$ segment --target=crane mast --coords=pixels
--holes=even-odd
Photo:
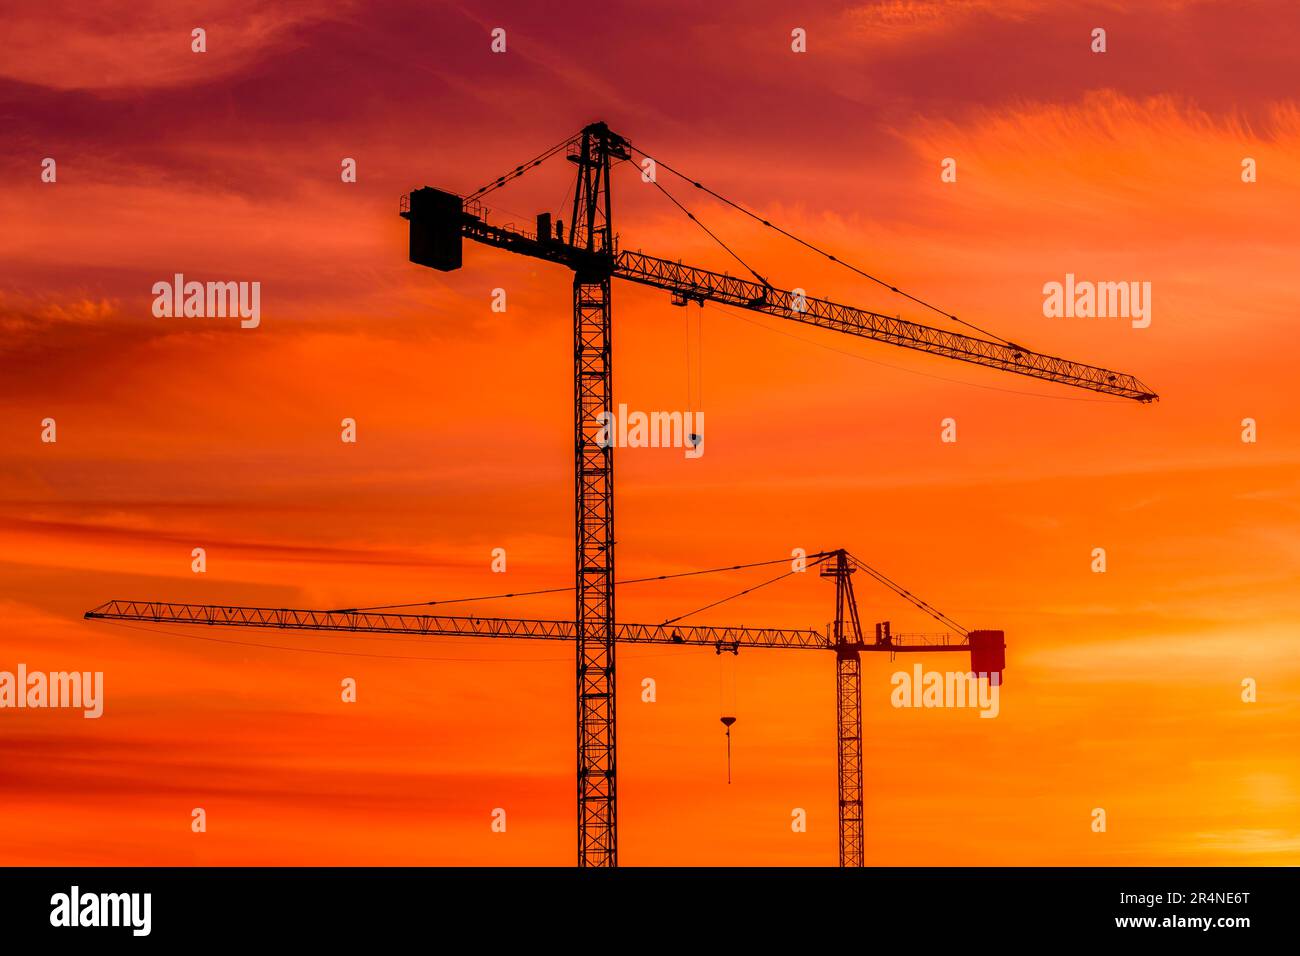
[[[625,143],[601,123],[584,129],[579,150],[569,157],[579,168],[571,222],[573,244],[587,253],[573,279],[576,592],[578,865],[586,867],[617,866],[616,822],[617,818],[616,767],[614,588],[615,556],[613,446],[604,439],[604,423],[613,406],[610,284],[613,267],[610,176],[612,160],[630,158]]]

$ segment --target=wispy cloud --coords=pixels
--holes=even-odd
[[[346,0],[328,6],[300,0],[285,3],[268,0],[230,0],[188,6],[161,0],[121,0],[89,6],[70,0],[52,0],[37,6],[23,6],[6,10],[4,56],[0,61],[0,77],[57,90],[83,90],[108,93],[213,81],[235,73],[257,59],[294,46],[294,30],[302,25],[345,16],[354,5]],[[191,31],[202,27],[208,34],[207,52],[199,54],[191,50]]]

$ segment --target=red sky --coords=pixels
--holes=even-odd
[[[1162,395],[1158,405],[1136,406],[710,306],[703,310],[704,457],[629,448],[617,456],[620,577],[653,575],[845,546],[968,626],[1006,629],[1009,660],[1000,716],[891,708],[888,660],[863,664],[869,864],[1291,864],[1300,859],[1299,670],[1300,438],[1294,340],[1300,199],[1299,15],[1286,3],[992,3],[735,4],[277,4],[244,2],[5,5],[0,52],[0,449],[0,668],[104,670],[107,701],[100,721],[61,711],[0,711],[0,864],[567,864],[573,860],[573,660],[569,647],[126,628],[80,620],[82,611],[113,597],[329,608],[564,586],[572,577],[570,277],[560,268],[472,245],[460,272],[439,274],[409,264],[397,197],[424,183],[466,194],[598,118],[649,152],[896,285],[1031,348],[1137,374]],[[736,663],[735,783],[726,785],[717,657],[710,651],[632,647],[619,650],[620,858],[625,865],[835,862],[834,670],[830,654],[745,651]],[[686,407],[686,317],[658,292],[615,286],[616,400],[645,411]],[[679,187],[673,192],[776,284],[922,321],[936,317]],[[738,267],[626,167],[614,180],[622,246],[721,270]],[[153,318],[151,285],[174,275],[262,283],[262,324]],[[1153,323],[1043,317],[1042,286],[1065,277],[1152,283]],[[811,576],[701,614],[694,622],[822,626],[833,612],[829,585]],[[659,621],[764,579],[764,571],[619,590],[621,619]],[[561,208],[570,173],[557,161],[490,196],[498,223]],[[916,610],[861,581],[864,620],[933,631]],[[469,606],[481,613],[566,617],[565,595]],[[208,574],[190,573],[191,548],[207,548]],[[357,445],[339,442],[341,418],[358,420]],[[790,832],[793,807],[809,811],[808,833]],[[490,573],[494,547],[508,549],[508,573]],[[358,182],[340,182],[341,158],[357,159]],[[1089,52],[1092,28],[1107,29],[1107,53]],[[958,420],[957,444],[938,441],[945,417]],[[190,809],[202,806],[209,832],[190,833]],[[358,680],[358,703],[340,701],[342,678]],[[192,28],[207,29],[208,52],[190,52]],[[657,703],[639,701],[644,676],[657,679]],[[507,53],[490,53],[492,28],[507,30]],[[494,807],[508,810],[507,833],[489,831]],[[939,181],[943,158],[957,159],[957,183]],[[489,310],[493,288],[508,290],[508,312]],[[807,30],[808,53],[790,52],[793,28]],[[57,420],[58,443],[40,442],[43,418]],[[1242,158],[1256,159],[1259,182],[1241,182]],[[1093,548],[1107,549],[1107,573],[1090,572]],[[1258,421],[1258,442],[1240,441],[1244,417]],[[57,160],[57,183],[40,181],[43,158]],[[1242,679],[1257,681],[1258,702],[1241,701]]]

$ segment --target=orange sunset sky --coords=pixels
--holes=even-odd
[[[718,307],[674,309],[663,292],[614,284],[615,398],[636,410],[686,409],[688,384],[707,420],[704,456],[631,448],[616,455],[619,577],[641,577],[845,546],[967,626],[1005,629],[1009,659],[999,715],[890,707],[890,675],[915,659],[863,656],[867,862],[874,865],[1300,863],[1300,427],[1295,325],[1300,307],[1300,10],[1279,2],[999,0],[830,3],[305,3],[49,2],[0,4],[0,670],[103,670],[105,713],[0,709],[0,864],[571,864],[574,859],[574,656],[570,645],[351,637],[86,622],[81,613],[110,598],[332,608],[566,586],[573,579],[571,273],[467,242],[464,269],[444,275],[409,264],[398,196],[425,183],[466,194],[598,118],[645,150],[897,286],[1030,348],[1136,374],[1162,396],[1147,407]],[[836,860],[834,657],[826,652],[619,647],[620,863],[832,865]],[[943,320],[663,177],[661,182],[777,285],[935,324]],[[626,164],[614,172],[621,246],[735,274],[736,264]],[[823,627],[833,612],[831,585],[809,574],[688,619],[692,622]],[[173,276],[261,283],[261,321],[154,318],[151,286]],[[1043,317],[1043,284],[1065,277],[1152,283],[1152,321]],[[773,576],[761,569],[618,589],[620,620],[658,622]],[[498,224],[562,209],[573,167],[557,159],[488,197]],[[937,625],[877,585],[856,581],[864,622],[931,632]],[[571,617],[570,594],[455,606],[468,613]],[[720,711],[734,679],[733,783],[728,786]],[[207,549],[208,573],[191,573],[192,548]],[[358,421],[357,444],[340,442],[342,418]],[[207,833],[190,832],[192,808],[207,810]],[[508,572],[491,573],[492,549],[507,549]],[[791,29],[807,30],[807,53],[791,52]],[[193,28],[207,30],[207,53],[190,52]],[[342,158],[357,160],[357,183],[341,182]],[[808,811],[808,832],[791,832],[794,807]],[[1093,28],[1107,30],[1107,52],[1090,52]],[[957,182],[940,182],[943,158],[957,160]],[[507,30],[507,53],[490,51],[494,27]],[[952,417],[959,441],[940,442],[940,421]],[[641,702],[642,678],[657,680],[657,702]],[[490,310],[493,288],[508,290],[507,312]],[[339,699],[345,677],[358,681],[357,703]],[[57,182],[41,182],[43,158],[57,160]],[[57,443],[42,442],[42,419],[57,420]],[[687,316],[703,330],[687,355]]]

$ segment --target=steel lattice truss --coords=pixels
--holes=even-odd
[[[86,612],[86,618],[178,624],[249,627],[301,631],[384,633],[434,637],[461,637],[575,641],[578,631],[573,621],[360,611],[260,608],[239,606],[112,600]],[[825,633],[812,629],[786,629],[755,627],[634,624],[618,624],[615,629],[617,642],[635,644],[672,644],[702,646],[727,650],[743,647],[830,649],[833,643]]]
[[[1134,376],[1039,353],[1002,342],[970,336],[767,286],[748,280],[713,272],[635,252],[618,253],[615,277],[659,288],[694,301],[712,301],[978,365],[1148,403],[1157,396]]]
[[[719,273],[633,251],[621,251],[610,256],[607,265],[614,277],[667,291],[680,301],[712,302],[782,318],[998,370],[1145,403],[1157,398],[1152,389],[1133,375],[1056,357],[996,340],[980,338],[760,284],[751,280]],[[528,231],[508,226],[493,226],[465,213],[464,237],[489,245],[578,268],[594,257],[557,240],[541,241]]]
[[[412,636],[576,641],[576,627],[573,621],[343,610],[292,609],[127,600],[110,600],[85,613],[85,618],[159,623],[241,627],[301,631],[384,633]],[[815,629],[788,629],[764,627],[626,623],[614,627],[618,643],[702,646],[729,651],[743,647],[835,650],[835,641],[828,633]],[[862,643],[857,650],[894,653],[968,650],[969,642],[965,635],[894,635],[890,643]]]

